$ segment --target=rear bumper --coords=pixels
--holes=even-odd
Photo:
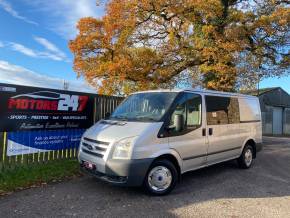
[[[122,160],[108,160],[105,164],[105,172],[98,171],[98,165],[95,170],[91,170],[84,167],[83,161],[80,162],[80,166],[82,171],[99,179],[106,182],[117,185],[124,186],[141,186],[148,170],[153,160],[149,158],[150,159]]]
[[[261,143],[257,143],[256,146],[256,152],[260,152],[263,148],[263,144]]]

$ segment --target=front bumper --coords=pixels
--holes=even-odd
[[[150,158],[146,159],[123,160],[117,160],[111,159],[106,161],[104,166],[105,170],[104,171],[98,170],[98,166],[96,163],[96,169],[89,169],[85,168],[84,164],[83,164],[85,160],[80,160],[80,166],[82,171],[91,175],[103,181],[114,184],[124,186],[141,186],[148,170],[153,160],[153,159]]]

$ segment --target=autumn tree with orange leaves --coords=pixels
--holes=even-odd
[[[254,84],[258,79],[275,76],[280,76],[289,72],[289,58],[290,36],[289,32],[290,16],[289,3],[285,0],[180,0],[111,0],[106,5],[106,14],[100,19],[89,17],[81,19],[77,25],[79,32],[75,39],[69,42],[69,47],[74,55],[74,68],[76,72],[97,88],[100,94],[126,94],[138,90],[173,87],[184,79],[193,82],[199,79],[203,87],[214,90],[233,91],[242,86]]]

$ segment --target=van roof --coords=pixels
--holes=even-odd
[[[251,98],[258,98],[256,97],[251,95],[247,95],[238,93],[225,92],[221,91],[217,91],[202,89],[192,89],[188,88],[190,89],[162,89],[152,90],[136,92],[134,93],[140,93],[157,92],[186,92],[184,91],[191,92],[207,94],[210,94],[226,96],[244,97]]]

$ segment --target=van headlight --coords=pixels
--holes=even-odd
[[[115,143],[114,147],[114,151],[112,157],[114,159],[130,159],[132,153],[133,143],[135,139],[135,137],[129,137],[131,138],[126,138],[119,141]]]

